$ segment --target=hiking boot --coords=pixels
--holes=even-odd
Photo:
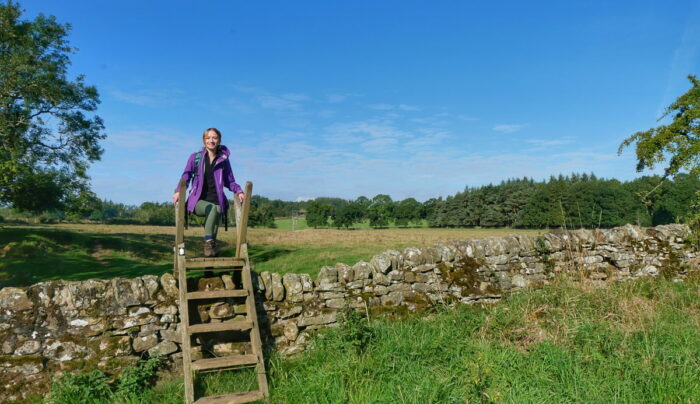
[[[216,256],[216,241],[213,239],[208,239],[210,240],[205,240],[204,245],[204,256],[207,257],[212,257]]]

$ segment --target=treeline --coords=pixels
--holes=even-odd
[[[145,202],[139,205],[129,205],[108,200],[101,200],[96,198],[81,201],[81,208],[77,209],[73,206],[63,209],[56,209],[35,215],[28,212],[23,212],[8,208],[0,209],[0,221],[23,220],[33,220],[43,223],[72,222],[88,222],[108,224],[125,224],[175,226],[175,215],[173,203],[167,202]],[[248,222],[249,226],[275,227],[274,215],[267,198],[254,195],[251,200],[251,209]],[[198,225],[203,224],[203,219],[192,214],[188,214],[189,224]],[[236,224],[232,209],[227,220],[232,225]]]
[[[357,224],[367,221],[371,227],[385,227],[391,224],[404,227],[411,225],[421,225],[432,210],[430,201],[422,204],[413,198],[409,198],[399,201],[393,201],[389,195],[379,194],[371,199],[361,196],[354,200],[346,200],[338,198],[317,198],[307,203],[306,210],[306,217],[307,225],[314,228],[323,227],[349,228]]]
[[[511,227],[534,228],[559,227],[578,228],[612,227],[631,223],[643,226],[666,224],[680,221],[689,214],[695,194],[700,188],[700,181],[695,177],[683,174],[676,175],[674,179],[663,180],[657,176],[647,176],[623,183],[614,179],[600,179],[592,174],[574,174],[567,176],[551,177],[548,181],[538,182],[527,178],[504,181],[497,185],[469,188],[445,199],[438,199],[428,220],[431,227]]]
[[[369,199],[363,196],[353,200],[345,200],[337,198],[318,198],[307,203],[307,225],[314,227],[327,227],[347,228],[367,220],[372,227],[419,225],[425,219],[430,227],[500,227],[537,228],[558,227],[579,228],[612,227],[631,223],[643,226],[666,224],[681,221],[690,214],[691,205],[700,185],[698,178],[684,174],[677,175],[672,179],[663,180],[657,176],[647,176],[626,182],[610,179],[599,179],[593,174],[574,174],[567,176],[552,177],[546,181],[537,182],[529,178],[507,180],[497,184],[470,188],[446,198],[430,199],[420,204],[413,197],[394,202],[388,195],[381,194]]]
[[[353,200],[329,197],[320,197],[310,201],[291,201],[273,200],[257,195],[252,196],[249,226],[275,227],[275,218],[305,215],[309,227],[351,228],[360,223],[368,223],[373,227],[428,225],[432,227],[500,227],[537,228],[558,227],[579,228],[612,227],[630,223],[646,226],[680,222],[690,215],[695,196],[700,189],[700,179],[686,174],[678,174],[671,180],[649,175],[625,182],[612,179],[601,179],[592,174],[571,174],[537,182],[530,178],[512,179],[493,185],[471,187],[446,198],[433,198],[421,203],[411,197],[394,202],[389,195],[380,194],[370,198],[361,196]],[[32,218],[44,222],[71,221],[86,221],[112,224],[175,225],[174,209],[171,203],[145,202],[138,206],[121,204],[87,195],[78,202],[65,209],[46,212]],[[3,208],[0,214],[11,220],[17,213]],[[190,224],[201,224],[202,219],[190,214]],[[228,223],[234,223],[235,219],[231,216]]]

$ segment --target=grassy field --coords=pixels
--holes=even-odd
[[[598,288],[565,279],[539,290],[528,290],[508,297],[496,304],[435,310],[432,314],[398,319],[391,318],[367,319],[353,317],[341,327],[323,330],[315,340],[315,347],[294,358],[271,357],[268,364],[272,403],[562,403],[692,403],[700,401],[700,279],[697,274],[681,283],[663,279],[642,279],[613,284],[606,288]],[[253,388],[252,373],[228,372],[206,375],[197,386],[201,393],[213,394]],[[160,404],[183,402],[182,379],[176,378],[162,382],[132,402]]]
[[[83,280],[93,278],[133,277],[148,274],[159,275],[172,269],[172,248],[174,237],[174,227],[126,225],[57,224],[53,225],[7,225],[0,227],[0,286],[26,286],[40,281],[60,279],[69,280]],[[427,246],[442,241],[501,236],[514,232],[536,234],[541,232],[507,229],[456,229],[400,228],[344,230],[330,229],[308,229],[293,231],[281,229],[254,229],[249,230],[250,252],[255,271],[306,273],[315,276],[321,266],[341,262],[352,264],[360,260],[368,260],[374,255],[389,248],[400,249],[410,246]],[[187,229],[188,255],[197,256],[201,254],[202,227]],[[235,229],[222,230],[218,233],[222,256],[234,255]]]
[[[307,224],[305,219],[298,219],[294,221],[294,227],[293,224],[293,220],[290,218],[283,218],[279,219],[275,219],[275,223],[278,229],[287,230],[292,230],[292,226],[296,230],[301,230],[309,228]],[[364,222],[355,224],[351,229],[370,229],[369,220],[365,220]],[[421,227],[427,227],[428,225],[427,220],[423,220],[418,224],[411,224],[410,228]],[[399,228],[392,224],[387,228]]]

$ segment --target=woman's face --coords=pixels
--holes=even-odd
[[[220,139],[217,133],[213,131],[208,131],[203,140],[206,148],[211,151],[216,151],[219,145]]]

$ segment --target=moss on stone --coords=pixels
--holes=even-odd
[[[2,355],[0,358],[0,363],[7,364],[11,367],[24,365],[29,364],[38,364],[44,362],[44,357],[37,355]]]

